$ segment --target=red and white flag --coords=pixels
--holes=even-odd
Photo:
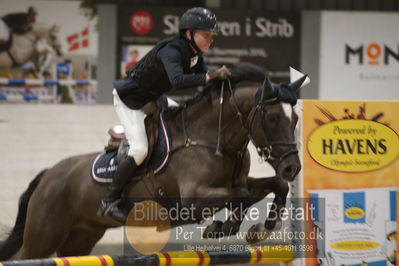
[[[69,52],[78,50],[82,48],[88,48],[89,46],[89,27],[84,28],[81,32],[69,35],[68,37],[67,35],[67,41],[69,45],[68,52],[69,50]]]

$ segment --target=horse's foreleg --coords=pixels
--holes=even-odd
[[[203,185],[192,189],[190,194],[189,189],[182,194],[181,199],[183,206],[189,208],[194,208],[194,212],[195,218],[198,222],[203,220],[208,217],[204,217],[204,214],[207,214],[223,208],[227,206],[227,199],[233,198],[233,193],[231,189],[226,188],[222,187],[210,187]]]
[[[288,183],[277,177],[265,178],[256,178],[248,177],[248,185],[250,192],[250,194],[256,198],[256,202],[261,200],[265,197],[270,193],[274,193],[274,197],[273,202],[267,218],[265,224],[266,229],[271,230],[277,230],[280,228],[276,228],[276,224],[279,224],[281,221],[281,216],[280,218],[281,210],[285,207],[287,196],[289,191],[289,187]]]
[[[181,197],[182,207],[191,208],[193,209],[194,221],[200,222],[206,219],[211,216],[216,212],[220,210],[229,206],[229,202],[233,199],[239,197],[240,190],[223,187],[211,187],[204,185],[199,186],[195,184],[190,184],[190,187],[186,187],[185,190],[181,192]]]
[[[244,219],[249,207],[252,205],[252,200],[250,194],[246,188],[238,187],[240,188],[232,188],[232,197],[225,201],[224,207],[231,211],[231,213],[225,222],[215,221],[205,229],[203,236],[205,239],[209,236],[214,238],[218,238],[223,236],[227,236],[234,235],[239,231],[241,224]]]
[[[225,199],[230,197],[233,195],[230,189],[222,187],[215,187],[201,186],[197,188],[197,195],[201,197],[202,198],[221,198]]]
[[[249,207],[253,204],[247,189],[237,188],[238,189],[233,189],[235,197],[226,202],[224,207],[231,211],[231,213],[225,222],[216,220],[204,230],[203,237],[206,238],[217,238],[227,236],[235,235],[239,231],[241,224],[244,219]]]
[[[204,237],[209,236],[217,237],[235,235],[239,231],[241,224],[244,219],[248,209],[252,204],[251,196],[247,188],[247,180],[248,174],[250,167],[250,155],[247,149],[245,156],[236,165],[237,169],[239,172],[233,180],[233,196],[228,203],[226,207],[232,212],[225,222],[219,221],[215,221],[210,225],[206,229],[204,233]],[[213,234],[209,233],[212,232]]]
[[[253,204],[248,188],[248,175],[250,168],[250,154],[248,148],[243,158],[237,162],[236,166],[239,172],[233,180],[233,189],[235,196],[229,204],[228,208],[231,212],[231,214],[227,220],[222,224],[221,230],[224,235],[234,235],[238,232],[247,212],[249,207]]]
[[[281,228],[282,224],[281,216],[279,216],[283,213],[280,211],[284,208],[285,208],[287,196],[289,191],[289,187],[288,183],[284,182],[279,177],[274,184],[273,182],[274,187],[272,187],[272,191],[275,195],[273,202],[269,211],[268,217],[265,222],[265,228],[268,230],[278,230]]]
[[[253,203],[250,194],[247,189],[237,188],[236,192],[237,197],[233,199],[229,203],[228,209],[232,212],[231,213],[227,220],[223,224],[221,228],[223,235],[234,235],[238,232],[248,210]]]
[[[247,241],[253,243],[261,241],[267,238],[271,231],[278,230],[280,229],[282,224],[280,215],[282,210],[285,206],[286,201],[289,189],[289,185],[278,177],[266,178],[256,178],[248,177],[248,185],[251,195],[255,196],[256,198],[255,202],[261,200],[265,197],[272,192],[276,195],[271,206],[268,216],[264,224],[260,223],[253,226],[248,230]]]

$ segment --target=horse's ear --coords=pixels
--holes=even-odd
[[[308,75],[305,75],[300,78],[294,81],[287,85],[294,91],[297,91],[302,85],[308,77]]]
[[[262,87],[262,92],[260,102],[262,102],[267,99],[271,97],[271,96],[275,94],[275,88],[273,87],[271,82],[267,74],[266,73],[265,78]]]

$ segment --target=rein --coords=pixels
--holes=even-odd
[[[269,142],[267,139],[265,130],[266,126],[264,119],[262,121],[263,136],[267,145],[262,147],[255,141],[250,130],[252,127],[257,112],[261,112],[262,117],[264,114],[266,103],[274,103],[278,101],[277,98],[272,98],[257,104],[252,108],[248,116],[246,125],[243,120],[243,115],[238,105],[231,83],[230,79],[227,79],[228,88],[231,93],[233,101],[233,105],[236,111],[236,115],[222,128],[223,121],[222,121],[224,97],[224,89],[225,81],[222,82],[219,102],[218,131],[217,141],[216,145],[206,143],[199,141],[194,141],[187,135],[185,113],[186,106],[183,107],[181,116],[182,118],[182,125],[184,141],[185,143],[170,150],[169,153],[171,153],[182,148],[192,146],[200,146],[212,149],[215,149],[215,155],[223,157],[221,146],[221,134],[237,119],[239,119],[242,129],[244,129],[245,133],[248,137],[241,149],[237,152],[238,157],[242,159],[245,153],[249,141],[251,141],[255,147],[260,158],[260,161],[277,161],[277,165],[286,158],[291,155],[298,154],[298,151],[296,147],[296,142],[292,141],[275,141]],[[295,146],[294,148],[287,151],[278,157],[273,156],[273,147],[278,146],[278,145],[285,146]]]

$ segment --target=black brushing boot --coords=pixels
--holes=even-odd
[[[101,202],[100,206],[98,210],[97,215],[101,217],[108,216],[120,222],[124,223],[127,218],[124,212],[120,208],[119,210],[118,204],[121,198],[123,190],[125,186],[133,176],[138,167],[133,157],[127,156],[118,166],[117,170],[113,179],[112,183],[109,185],[107,193]]]

